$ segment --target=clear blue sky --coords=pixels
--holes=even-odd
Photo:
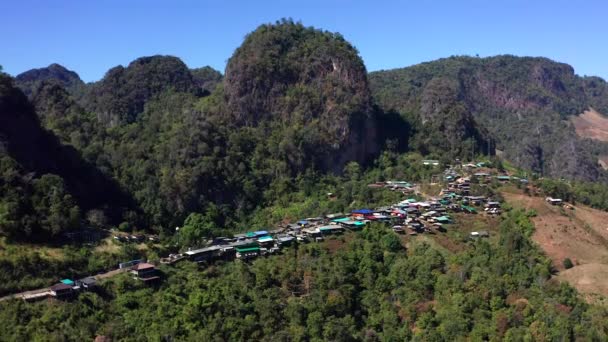
[[[447,1],[352,1],[340,0],[276,1],[248,0],[244,1],[94,0],[63,1],[7,0],[0,3],[1,22],[0,27],[1,50],[0,63],[6,72],[15,75],[26,70],[57,62],[77,72],[86,82],[100,79],[109,68],[120,64],[125,65],[137,57],[156,54],[166,54],[181,57],[190,68],[209,65],[223,72],[226,62],[245,35],[263,23],[273,22],[283,17],[290,17],[307,25],[341,33],[357,47],[369,71],[406,66],[447,56],[464,54],[485,56],[508,53],[518,55],[543,56],[572,65],[579,75],[597,75],[608,79],[608,1],[532,1],[509,0]]]

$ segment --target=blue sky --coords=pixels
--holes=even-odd
[[[290,17],[307,25],[341,33],[357,48],[369,71],[406,66],[447,56],[464,54],[485,56],[504,54],[543,56],[572,65],[579,75],[595,75],[608,78],[608,26],[606,20],[608,1],[522,1],[518,0],[452,1],[348,1],[344,0],[272,1],[255,0],[239,1],[193,1],[143,0],[63,1],[7,0],[0,3],[2,18],[0,63],[6,72],[14,75],[29,69],[57,62],[77,72],[86,81],[97,81],[110,68],[120,64],[125,65],[137,57],[156,54],[167,54],[181,57],[190,68],[209,65],[223,72],[227,60],[242,41],[245,35],[263,23],[273,22],[283,17]]]

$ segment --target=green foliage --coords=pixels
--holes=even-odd
[[[101,81],[92,85],[83,100],[85,107],[96,113],[100,121],[108,125],[115,125],[121,123],[132,123],[143,110],[146,102],[165,91],[170,90],[181,92],[194,92],[195,88],[191,73],[187,67],[180,59],[170,56],[151,56],[138,58],[126,67],[118,66],[109,70]]]
[[[58,237],[63,233],[78,228],[80,223],[80,209],[66,189],[62,178],[55,175],[47,174],[40,177],[28,180],[20,177],[23,172],[11,158],[4,156],[0,156],[0,173],[2,177],[0,183],[0,234],[6,236],[11,239],[37,241]]]
[[[569,269],[575,266],[570,258],[565,258],[563,261],[563,265],[565,269]]]
[[[208,95],[214,91],[217,86],[221,83],[222,79],[222,74],[218,71],[208,66],[204,67],[190,70],[194,82],[199,88],[202,95]]]
[[[217,229],[221,219],[221,215],[217,207],[211,204],[207,209],[205,214],[193,213],[188,216],[184,222],[183,226],[179,229],[178,238],[180,244],[184,246],[195,246],[203,244],[207,239],[223,235],[220,230]]]
[[[607,110],[605,98],[608,88],[605,82],[596,78],[583,78],[576,75],[570,66],[554,62],[544,58],[518,57],[506,55],[486,58],[456,56],[405,68],[369,73],[370,85],[374,98],[384,111],[396,111],[416,122],[417,132],[412,141],[420,149],[449,151],[453,155],[470,155],[496,148],[502,150],[506,158],[518,166],[545,175],[583,180],[605,179],[605,175],[597,164],[597,156],[608,149],[608,144],[595,141],[587,141],[578,138],[572,126],[565,120],[568,116],[579,114],[590,107],[600,110]]]
[[[118,339],[136,336],[143,339],[204,340],[272,340],[288,338],[300,340],[505,340],[526,338],[535,339],[606,339],[606,308],[586,305],[568,285],[545,281],[550,277],[550,264],[525,234],[529,220],[523,211],[508,212],[501,223],[501,241],[477,240],[463,252],[446,256],[424,243],[412,243],[408,251],[401,247],[397,235],[381,225],[373,225],[350,237],[344,247],[332,253],[317,244],[295,246],[276,256],[258,259],[250,263],[235,262],[215,265],[200,271],[195,264],[186,262],[174,267],[161,267],[165,279],[158,288],[147,287],[127,276],[110,279],[103,283],[101,294],[85,293],[74,302],[40,303],[0,302],[1,336],[21,340],[47,339],[49,335],[68,340],[87,340],[99,334]],[[34,319],[34,317],[53,317],[57,319]]]
[[[568,182],[563,180],[549,179],[542,179],[535,182],[535,185],[542,189],[545,194],[556,198],[560,198],[570,203],[574,204],[578,203],[588,205],[601,210],[608,210],[608,185],[600,182]]]
[[[104,252],[95,252],[88,248],[68,246],[62,248],[16,244],[0,241],[2,245],[0,256],[0,296],[27,290],[45,288],[64,278],[76,279],[103,271],[116,268],[119,262],[142,257],[140,251],[130,251],[126,248],[112,254]]]

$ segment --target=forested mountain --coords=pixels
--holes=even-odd
[[[54,63],[45,68],[33,69],[20,74],[15,77],[15,84],[29,97],[41,82],[52,80],[58,82],[63,87],[74,94],[79,94],[83,92],[84,83],[76,72],[69,70],[58,64]]]
[[[72,147],[63,145],[54,135],[41,127],[36,112],[23,93],[13,85],[13,80],[4,74],[0,74],[0,152],[2,177],[0,179],[0,229],[4,235],[15,239],[25,238],[29,240],[44,240],[69,230],[80,228],[80,219],[85,217],[89,210],[103,210],[108,217],[120,217],[122,211],[130,205],[128,197],[121,192],[114,182],[103,175],[95,166],[84,161],[78,151]]]
[[[73,146],[86,160],[132,195],[143,212],[144,225],[167,226],[178,224],[192,211],[205,212],[213,202],[228,220],[243,220],[269,200],[266,190],[306,172],[341,172],[347,161],[369,162],[385,147],[398,151],[410,150],[450,158],[502,150],[506,158],[521,167],[550,176],[589,180],[603,179],[603,173],[597,165],[597,154],[608,150],[605,144],[581,140],[565,119],[591,106],[599,111],[608,110],[606,82],[598,78],[576,76],[571,67],[545,59],[502,56],[489,58],[453,57],[402,69],[370,73],[369,87],[366,70],[356,50],[338,34],[313,29],[287,20],[263,26],[248,35],[229,60],[225,77],[209,67],[190,70],[179,58],[168,56],[141,57],[125,67],[113,67],[101,81],[83,86],[76,75],[56,65],[18,75],[19,83],[28,93],[42,124],[59,138],[62,143]]]
[[[284,192],[298,175],[307,172],[340,172],[348,161],[369,162],[377,155],[384,136],[379,135],[376,118],[380,115],[372,105],[365,68],[356,50],[340,35],[305,27],[288,20],[272,25],[263,25],[249,35],[229,60],[225,77],[209,67],[190,70],[177,57],[157,56],[139,58],[125,67],[119,66],[110,70],[102,80],[88,85],[84,98],[75,98],[56,80],[41,80],[30,96],[44,126],[54,132],[64,143],[72,146],[107,176],[116,180],[126,192],[132,195],[143,212],[146,226],[169,227],[181,224],[189,213],[220,209],[221,227],[233,220],[243,221],[273,198],[265,193],[279,183]]]
[[[199,87],[199,90],[203,96],[209,95],[210,93],[214,91],[217,86],[222,82],[223,76],[220,72],[211,67],[207,66],[202,68],[191,69],[190,71],[192,75],[194,83]]]
[[[147,101],[164,92],[170,90],[177,92],[194,93],[196,89],[192,75],[186,65],[178,58],[170,56],[151,56],[139,58],[132,62],[126,67],[118,66],[109,70],[102,80],[91,85],[83,104],[88,110],[97,114],[99,121],[106,125],[113,126],[123,123],[132,123],[143,110],[144,106]]]
[[[315,163],[325,169],[340,171],[347,160],[364,161],[378,152],[378,143],[365,67],[355,48],[337,34],[306,28],[302,25],[283,21],[280,25],[262,25],[247,37],[228,62],[224,84],[224,92],[228,108],[238,126],[255,126],[272,123],[274,131],[281,130],[285,144],[294,144],[292,135],[300,135],[299,143],[305,150],[297,161],[293,156],[290,164],[300,171],[307,165]],[[299,149],[295,145],[289,149]]]
[[[505,152],[505,157],[519,166],[545,175],[583,180],[596,180],[605,178],[597,163],[597,153],[607,150],[605,144],[600,142],[589,143],[577,137],[574,130],[566,120],[569,116],[579,114],[590,107],[602,112],[608,112],[606,93],[608,89],[606,82],[598,78],[577,76],[569,65],[554,62],[545,58],[504,56],[485,58],[463,57],[452,57],[401,69],[374,72],[369,75],[374,98],[384,110],[394,110],[423,121],[438,119],[434,114],[437,102],[449,108],[442,117],[454,119],[454,112],[463,112],[471,115],[474,121],[488,131],[489,145]],[[445,93],[438,95],[438,89]]]

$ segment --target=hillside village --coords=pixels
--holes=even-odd
[[[493,181],[501,183],[527,184],[527,179],[502,174],[488,167],[487,162],[459,164],[455,167],[451,166],[434,176],[432,185],[441,187],[437,196],[422,194],[420,184],[399,180],[372,183],[366,186],[377,191],[393,191],[402,194],[403,201],[372,209],[366,208],[355,209],[348,213],[331,213],[302,219],[295,222],[280,224],[272,229],[252,231],[236,234],[231,237],[216,237],[200,247],[193,246],[180,253],[171,254],[156,261],[134,260],[121,263],[118,268],[96,276],[90,276],[75,280],[66,279],[48,288],[7,296],[3,298],[21,298],[27,301],[33,301],[46,298],[69,299],[74,297],[78,292],[94,290],[98,281],[123,273],[129,273],[134,279],[151,284],[162,281],[162,274],[157,268],[158,264],[172,265],[181,261],[189,261],[204,265],[219,261],[249,261],[256,258],[275,254],[295,244],[319,243],[333,236],[338,236],[348,232],[357,232],[374,223],[390,227],[396,235],[414,237],[420,234],[436,235],[445,233],[457,225],[453,214],[497,216],[502,213],[501,202],[496,199],[475,193],[472,189],[472,183],[486,188]],[[147,239],[156,243],[159,239],[153,235],[147,236],[140,234],[131,235],[117,234],[111,239],[118,243],[138,243]],[[491,233],[486,230],[468,232],[469,239],[487,238]],[[437,167],[440,162],[432,160],[424,160],[423,164],[428,167]],[[559,204],[562,200],[546,198],[553,204]]]

